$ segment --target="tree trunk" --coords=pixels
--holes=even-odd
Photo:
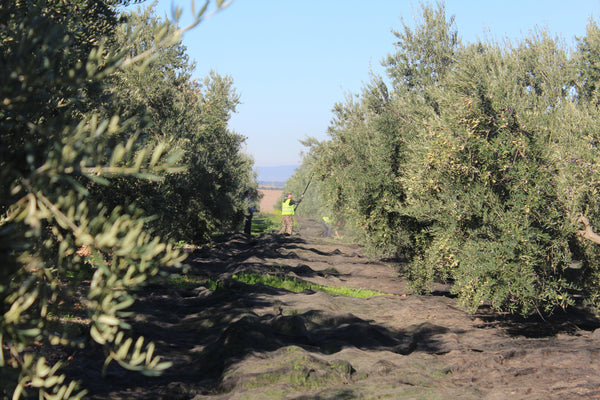
[[[585,228],[584,230],[579,230],[578,233],[582,237],[592,241],[597,244],[600,244],[600,235],[594,232],[592,228],[588,219],[584,216],[580,216],[576,221],[584,224]]]

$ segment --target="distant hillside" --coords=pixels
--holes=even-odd
[[[261,186],[284,187],[286,182],[293,174],[298,165],[287,165],[283,166],[271,166],[263,167],[259,166],[255,168],[258,176],[258,182]]]

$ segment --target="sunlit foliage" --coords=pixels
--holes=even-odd
[[[336,106],[328,140],[310,143],[312,167],[331,206],[352,223],[354,232],[372,249],[383,255],[408,258],[408,275],[415,289],[426,292],[436,279],[451,282],[460,302],[472,311],[482,304],[516,313],[545,313],[574,304],[574,295],[582,295],[590,304],[598,305],[598,244],[586,239],[599,224],[598,187],[599,172],[597,91],[598,27],[591,21],[585,38],[579,39],[577,49],[568,49],[559,38],[552,38],[544,31],[535,32],[518,43],[486,41],[462,44],[451,18],[447,18],[443,5],[423,5],[421,19],[414,27],[406,25],[396,33],[395,51],[384,60],[388,76],[374,77],[359,94]],[[592,221],[584,237],[581,215]]]
[[[252,185],[249,159],[239,151],[243,138],[226,130],[227,120],[236,103],[231,80],[214,74],[200,85],[190,80],[191,69],[180,42],[182,30],[152,18],[150,14],[118,14],[116,6],[129,2],[72,0],[10,0],[0,3],[1,82],[0,111],[0,329],[0,398],[79,398],[86,393],[60,373],[61,363],[49,362],[40,346],[86,346],[91,340],[101,345],[106,355],[105,368],[113,361],[124,367],[150,375],[158,374],[169,366],[143,337],[131,337],[128,332],[127,309],[134,301],[134,290],[165,266],[179,266],[184,256],[157,233],[204,221],[198,228],[171,237],[201,239],[219,227],[235,225],[244,187]],[[52,317],[71,311],[63,307],[76,302],[88,323],[85,336],[76,337],[51,323]],[[182,210],[176,207],[168,208],[170,227],[165,222],[164,199],[174,204],[174,195],[193,204]],[[205,7],[196,16],[195,25],[207,15]],[[184,195],[182,187],[201,196]],[[227,4],[217,1],[217,10]],[[202,182],[204,186],[188,188]]]

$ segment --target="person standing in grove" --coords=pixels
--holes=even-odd
[[[251,192],[247,191],[244,201],[246,209],[245,220],[244,233],[251,235],[252,220],[254,212],[258,211],[255,206],[254,201],[251,196]]]
[[[294,221],[293,217],[295,213],[295,207],[303,200],[303,194],[296,202],[292,197],[292,193],[287,193],[286,197],[282,203],[282,227],[279,234],[291,235]]]
[[[331,225],[330,218],[326,216],[323,216],[321,221],[323,226],[323,231],[322,236],[327,237],[331,237],[332,233],[332,229]]]

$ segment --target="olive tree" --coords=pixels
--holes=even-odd
[[[177,163],[182,154],[171,154],[163,141],[138,143],[149,129],[144,110],[124,116],[106,111],[112,98],[106,95],[105,85],[113,75],[133,68],[142,70],[158,49],[180,39],[181,29],[170,33],[155,31],[156,43],[135,54],[113,51],[113,35],[118,19],[113,1],[8,0],[0,4],[1,82],[0,123],[2,134],[0,138],[0,319],[0,397],[16,399],[38,394],[40,398],[79,398],[85,394],[59,372],[60,363],[49,363],[42,353],[31,350],[38,343],[53,345],[85,345],[87,341],[75,340],[66,333],[49,328],[50,313],[59,313],[62,301],[72,296],[68,281],[91,269],[89,282],[80,298],[88,314],[90,338],[105,348],[107,364],[113,360],[122,366],[153,375],[169,366],[154,353],[154,346],[142,337],[134,338],[127,334],[126,310],[134,301],[132,290],[157,273],[160,266],[177,266],[183,259],[176,249],[146,230],[144,216],[122,204],[108,206],[89,194],[93,185],[110,185],[110,180],[123,175],[159,180],[166,174],[182,170]],[[197,15],[196,23],[205,16],[205,8]]]
[[[112,181],[110,187],[96,186],[93,194],[109,204],[134,204],[155,217],[147,225],[171,241],[202,242],[218,231],[235,229],[243,217],[243,192],[257,185],[252,174],[252,159],[241,151],[246,138],[228,129],[227,123],[239,104],[239,97],[235,91],[232,78],[212,71],[203,79],[197,80],[192,77],[194,65],[188,58],[185,47],[180,40],[159,48],[144,70],[129,69],[113,76],[105,89],[115,100],[108,105],[110,112],[117,112],[121,115],[135,115],[144,111],[148,125],[138,140],[138,144],[168,143],[168,147],[181,153],[183,170],[160,181],[153,181],[132,176],[123,177]],[[124,13],[122,17],[126,22],[119,26],[115,34],[115,46],[122,51],[135,54],[156,42],[155,32],[158,28],[175,33],[177,24],[156,17],[153,6],[146,9]]]
[[[426,292],[435,280],[449,281],[460,303],[472,311],[482,304],[515,313],[550,313],[573,304],[577,294],[593,305],[598,305],[598,236],[593,228],[598,225],[597,167],[597,87],[598,29],[591,21],[585,38],[579,39],[577,51],[569,51],[560,38],[553,38],[541,30],[517,43],[484,40],[463,46],[441,3],[434,7],[424,5],[420,24],[396,32],[396,51],[385,59],[387,78],[374,77],[362,93],[335,107],[330,139],[310,146],[317,159],[314,166],[330,199],[346,207],[339,207],[369,247],[383,255],[407,257],[407,274],[415,289]]]

